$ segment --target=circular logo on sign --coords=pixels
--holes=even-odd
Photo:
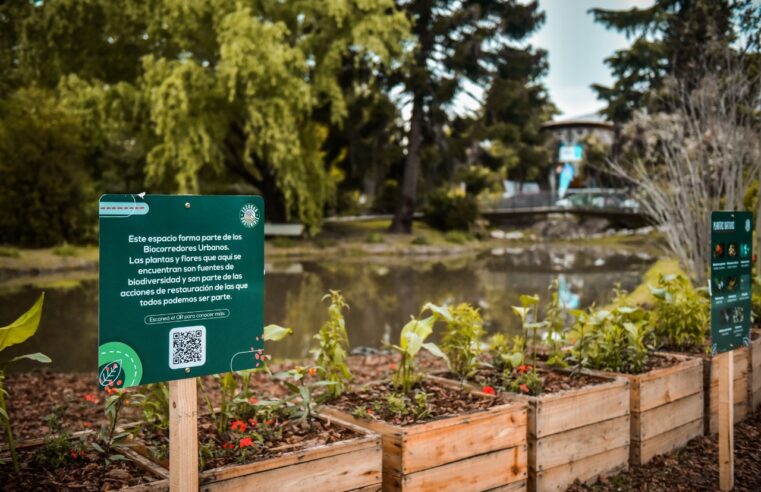
[[[745,228],[746,232],[749,232],[751,229],[751,221],[748,219],[746,219],[745,224]]]
[[[243,225],[248,228],[252,228],[258,224],[260,220],[260,216],[258,208],[253,204],[248,203],[244,205],[241,209],[240,214],[240,220]]]
[[[109,342],[99,346],[98,353],[98,361],[99,367],[98,382],[101,387],[109,387],[116,388],[129,387],[139,385],[142,378],[142,366],[140,358],[133,348],[121,342]]]

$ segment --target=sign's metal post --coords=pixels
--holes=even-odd
[[[169,382],[170,417],[169,428],[170,491],[175,492],[198,492],[198,446],[197,423],[197,396],[196,379],[183,379]]]
[[[734,433],[733,424],[734,418],[733,405],[733,351],[722,353],[716,357],[718,364],[719,379],[718,394],[719,454],[719,479],[721,491],[731,491],[734,486]]]

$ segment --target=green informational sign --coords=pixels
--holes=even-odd
[[[124,387],[259,367],[262,354],[264,275],[264,203],[260,196],[170,196],[142,195],[103,195],[99,201],[100,231],[99,319],[98,381],[101,386]]]
[[[753,221],[751,212],[732,212],[714,211],[711,215],[711,336],[711,353],[716,354],[728,351],[751,344],[749,334],[751,311],[751,297],[752,279],[751,274]]]

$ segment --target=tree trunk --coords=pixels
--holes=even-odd
[[[423,94],[416,94],[414,98],[408,140],[408,147],[400,196],[392,223],[390,227],[390,232],[408,234],[412,233],[413,215],[415,211],[417,195],[417,185],[420,166],[420,148],[422,140],[423,109]]]

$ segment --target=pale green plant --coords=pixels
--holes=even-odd
[[[689,280],[681,275],[660,275],[656,287],[649,286],[651,292],[655,299],[655,303],[652,310],[652,321],[656,337],[661,348],[682,351],[700,351],[704,349],[710,332],[710,300],[701,290],[693,288]]]
[[[330,304],[328,310],[329,318],[322,326],[318,334],[314,338],[319,341],[319,347],[313,351],[322,380],[334,382],[327,388],[327,396],[332,399],[339,397],[347,389],[352,377],[347,361],[349,342],[342,310],[350,308],[339,291],[331,290],[322,300],[330,299]]]
[[[454,308],[450,308],[451,320],[446,320],[444,332],[440,345],[442,350],[448,357],[450,370],[463,382],[475,375],[480,364],[479,358],[482,352],[483,338],[485,332],[482,319],[478,309],[466,303],[462,303]]]
[[[0,352],[11,346],[24,342],[36,333],[41,319],[44,297],[44,291],[30,309],[9,325],[0,328]],[[6,367],[10,364],[25,359],[43,363],[50,363],[52,359],[41,353],[34,353],[17,356],[0,363],[0,423],[3,427],[14,469],[18,474],[19,470],[18,460],[10,415],[7,406],[7,401],[9,394],[4,385]]]

